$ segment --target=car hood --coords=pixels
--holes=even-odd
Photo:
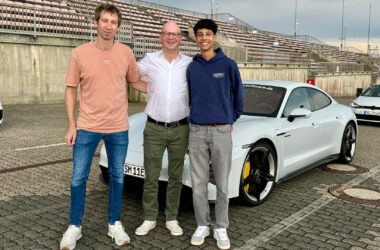
[[[371,106],[380,107],[380,97],[373,97],[359,96],[358,98],[353,101],[360,106]]]

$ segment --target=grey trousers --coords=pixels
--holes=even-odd
[[[228,213],[229,198],[228,197],[228,179],[231,168],[232,150],[232,139],[230,129],[230,125],[220,125],[216,126],[200,125],[191,124],[190,130],[189,141],[190,170],[192,182],[193,198],[193,203],[195,215],[198,226],[211,226],[209,202],[208,204],[208,189],[210,161],[211,162],[214,174],[217,190],[215,209],[216,222],[214,228],[227,228],[229,224]]]

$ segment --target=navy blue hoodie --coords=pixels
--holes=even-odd
[[[243,110],[243,89],[239,71],[236,63],[225,55],[220,48],[214,51],[218,54],[208,61],[198,54],[194,57],[187,70],[186,76],[188,82],[190,102],[190,113],[189,122],[193,124],[203,125],[208,124],[233,124],[240,116]]]

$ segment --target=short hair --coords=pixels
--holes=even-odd
[[[120,11],[115,5],[108,3],[99,3],[96,8],[95,11],[95,21],[99,23],[100,15],[102,11],[114,14],[117,14],[118,18],[118,26],[119,28],[121,24],[122,16]]]
[[[193,29],[194,33],[195,34],[196,34],[198,30],[203,28],[211,30],[215,35],[217,32],[218,27],[216,23],[213,20],[209,19],[200,19],[195,25]]]

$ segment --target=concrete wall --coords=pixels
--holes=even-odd
[[[320,88],[324,90],[332,96],[336,97],[349,96],[356,96],[356,88],[361,88],[366,89],[371,83],[371,72],[354,72],[352,73],[339,73],[319,74],[315,76],[315,85]]]
[[[242,79],[270,80],[285,80],[302,82],[306,82],[308,74],[308,69],[307,65],[287,64],[250,64],[244,63],[246,64],[238,64]]]
[[[69,39],[46,37],[39,37],[35,38],[31,36],[6,34],[0,34],[0,101],[4,104],[53,103],[62,103],[64,100],[64,95],[65,87],[64,83],[70,56],[73,48],[88,41],[82,40]],[[308,78],[308,69],[306,65],[288,64],[290,65],[270,64],[252,64],[242,63],[238,65],[243,79],[274,80],[288,80],[293,81],[306,82]],[[321,74],[315,76],[316,85],[322,88],[334,96],[354,96],[358,87],[365,88],[370,84],[371,74],[366,72],[364,73]],[[146,95],[129,88],[129,100],[135,102],[146,102]]]
[[[64,100],[64,93],[65,87],[64,83],[70,56],[73,48],[87,41],[71,39],[67,39],[44,37],[37,37],[22,35],[0,34],[0,56],[1,60],[0,67],[0,101],[4,104],[50,103],[62,103]]]

